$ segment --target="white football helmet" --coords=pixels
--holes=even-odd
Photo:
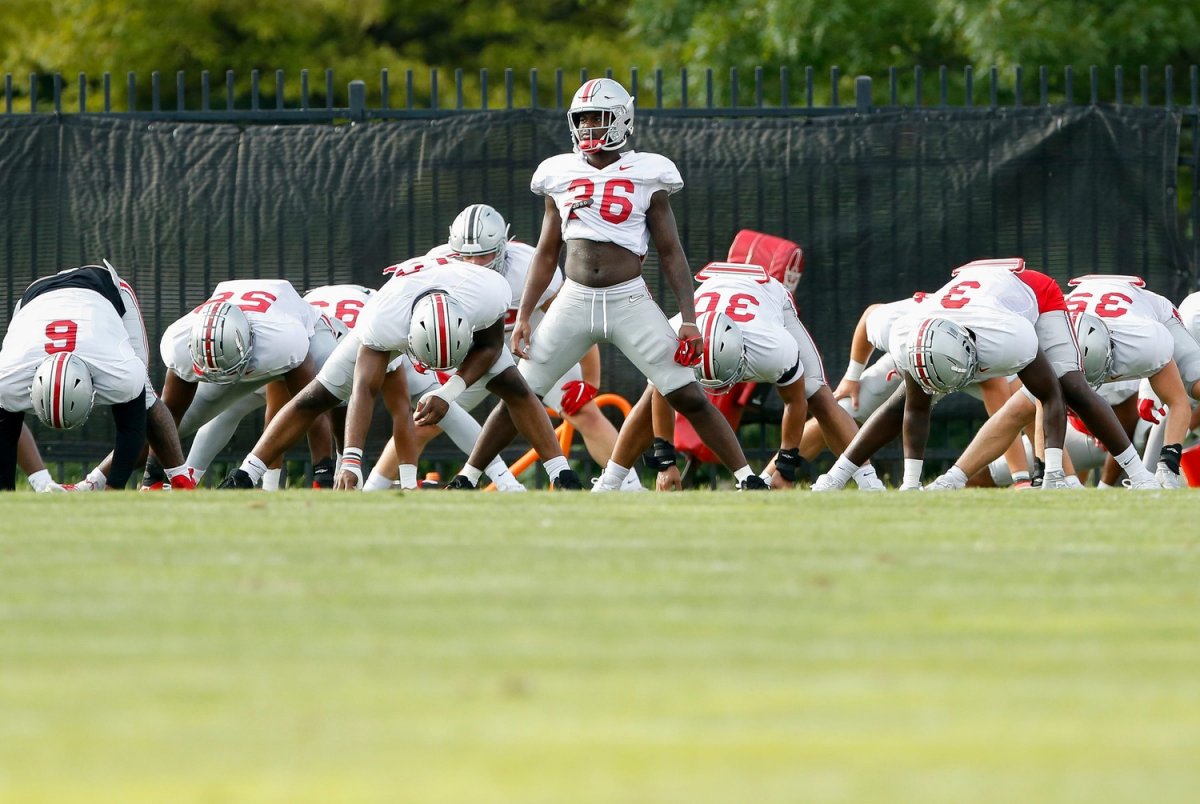
[[[458,215],[450,226],[448,244],[453,251],[462,256],[477,256],[494,254],[494,258],[483,266],[503,273],[509,227],[500,213],[491,206],[484,204],[474,204],[467,207]]]
[[[743,338],[739,328],[728,316],[720,312],[706,312],[697,317],[697,325],[704,339],[704,347],[700,363],[694,369],[697,380],[708,392],[727,392],[733,384],[742,379],[746,364],[746,359]]]
[[[1086,380],[1094,389],[1108,381],[1112,374],[1115,360],[1110,332],[1102,320],[1098,317],[1089,313],[1080,312],[1071,314],[1083,363],[1083,369]]]
[[[418,364],[435,371],[449,371],[459,367],[471,348],[473,340],[473,329],[461,305],[443,291],[437,290],[422,295],[414,305],[410,324],[407,350],[410,357]]]
[[[912,376],[925,392],[931,395],[959,390],[967,385],[974,379],[978,366],[978,353],[973,339],[964,327],[946,318],[933,317],[922,320],[915,328],[908,347],[908,360]]]
[[[575,151],[582,153],[593,153],[599,151],[614,151],[620,149],[632,133],[634,114],[634,99],[620,83],[607,77],[586,81],[574,95],[567,114]],[[580,127],[580,115],[588,110],[601,112],[602,123],[594,127]]]
[[[230,384],[236,382],[250,360],[253,348],[253,332],[249,321],[243,311],[235,305],[225,302],[212,302],[201,307],[191,330],[189,347],[196,372],[205,381],[217,384]]]
[[[90,368],[84,360],[69,352],[58,352],[43,359],[35,371],[30,393],[33,409],[43,424],[58,429],[72,429],[81,425],[86,421],[93,407],[95,393]]]

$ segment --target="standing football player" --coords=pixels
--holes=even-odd
[[[684,186],[674,162],[657,154],[622,151],[633,128],[634,99],[617,81],[605,78],[589,80],[575,93],[567,115],[575,151],[546,159],[534,172],[530,189],[546,198],[542,228],[512,332],[511,347],[522,360],[519,369],[535,393],[542,397],[595,344],[606,341],[618,347],[691,423],[702,439],[734,473],[742,489],[765,489],[768,485],[751,470],[730,425],[710,403],[690,369],[700,360],[703,340],[697,327],[689,271],[668,197]],[[499,405],[491,415],[459,482],[473,488],[486,464],[516,435],[506,406]],[[661,268],[679,304],[683,322],[677,337],[642,277],[642,262],[653,238]],[[532,320],[540,298],[552,280],[564,247],[566,281],[534,337]],[[594,490],[619,490],[632,468],[610,461]],[[620,434],[614,452],[622,452]]]

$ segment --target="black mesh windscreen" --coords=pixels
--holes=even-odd
[[[724,257],[736,230],[750,228],[794,239],[804,247],[808,265],[798,291],[801,313],[837,382],[859,314],[870,302],[888,301],[943,284],[954,266],[983,257],[1018,256],[1061,280],[1091,271],[1141,274],[1153,288],[1178,301],[1191,269],[1179,241],[1174,192],[1180,117],[1168,109],[1051,106],[1047,108],[906,110],[829,117],[737,119],[643,115],[637,122],[633,145],[675,159],[687,185],[672,201],[692,269]],[[153,349],[166,325],[202,300],[216,283],[230,277],[284,277],[302,291],[335,281],[380,286],[382,268],[444,242],[450,221],[467,203],[488,202],[505,214],[517,239],[536,241],[544,202],[529,192],[529,177],[540,160],[570,147],[564,113],[555,110],[471,113],[429,121],[392,121],[355,125],[239,125],[145,121],[87,116],[0,117],[0,257],[7,267],[0,288],[0,323],[5,324],[24,287],[37,276],[107,257],[132,282],[140,297]],[[643,384],[625,358],[606,350],[604,387],[634,398]],[[108,441],[107,416],[99,416],[80,434],[39,433],[40,442]],[[647,278],[670,313],[653,248],[645,264]],[[161,383],[163,368],[157,364],[151,377]]]

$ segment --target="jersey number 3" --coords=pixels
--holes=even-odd
[[[599,216],[608,223],[619,224],[627,220],[633,212],[633,202],[631,197],[635,190],[632,180],[614,178],[601,183],[602,193],[599,205]],[[570,182],[568,191],[576,193],[572,206],[578,205],[585,206],[587,202],[594,198],[596,187],[592,179],[580,178]],[[576,213],[572,211],[569,216],[574,217]]]

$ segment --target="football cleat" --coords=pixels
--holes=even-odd
[[[1179,489],[1183,487],[1182,481],[1179,473],[1172,471],[1164,465],[1159,465],[1155,473],[1155,478],[1164,489]]]
[[[221,489],[249,490],[254,489],[255,485],[248,473],[239,468],[231,471],[216,488]]]
[[[604,476],[592,479],[592,484],[591,493],[604,493],[620,491],[620,487],[610,485],[605,483]]]
[[[750,474],[738,484],[737,491],[771,490],[769,484],[756,474]]]
[[[923,490],[928,491],[953,491],[962,488],[956,482],[945,475],[941,475],[925,486]]]
[[[151,458],[146,463],[141,486],[141,490],[145,491],[150,490],[162,490],[170,484],[164,468],[157,459]]]
[[[923,487],[919,482],[912,483],[904,482],[898,487],[898,491],[904,492],[913,491],[921,491]]]
[[[1127,478],[1122,481],[1122,485],[1126,488],[1136,490],[1161,490],[1163,487],[1160,481],[1154,476],[1150,476],[1147,472],[1146,476],[1136,480]]]
[[[166,485],[163,481],[158,481],[148,484],[144,484],[139,487],[139,491],[161,491],[168,487]]]
[[[811,492],[824,492],[839,491],[845,488],[844,482],[840,482],[832,478],[828,473],[820,475],[810,488]]]
[[[194,470],[189,468],[186,474],[177,475],[169,480],[169,488],[172,490],[195,490],[197,486],[194,476]]]
[[[564,469],[557,475],[552,484],[554,490],[582,490],[583,486],[577,474],[572,469]]]
[[[315,464],[313,470],[313,475],[312,488],[317,489],[332,489],[334,485],[334,476],[335,464],[332,458],[325,458]]]
[[[460,474],[455,476],[444,488],[447,490],[476,490],[478,487],[474,484],[465,476]]]
[[[881,492],[886,491],[886,487],[882,481],[875,475],[856,479],[859,492]]]
[[[1043,476],[1041,488],[1044,490],[1059,489],[1066,489],[1072,487],[1067,481],[1064,470],[1047,470]]]

